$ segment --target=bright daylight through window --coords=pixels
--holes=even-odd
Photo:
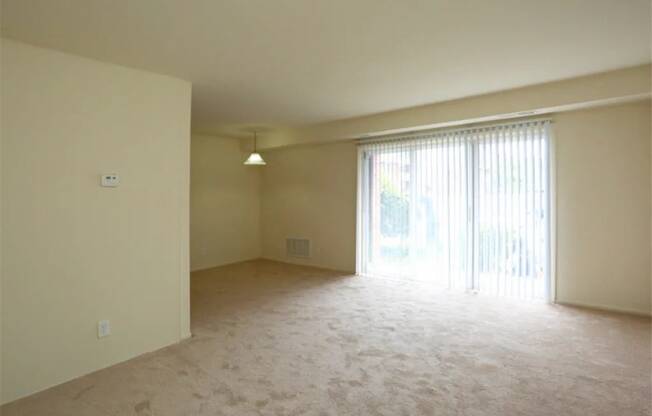
[[[382,140],[360,144],[359,151],[358,217],[358,272],[362,274],[395,276],[428,281],[448,288],[529,299],[550,299],[551,215],[549,121],[543,120],[459,130],[437,132],[409,138]]]

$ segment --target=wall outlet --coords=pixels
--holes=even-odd
[[[111,333],[110,324],[109,320],[102,320],[98,322],[98,338],[102,338],[110,335]]]

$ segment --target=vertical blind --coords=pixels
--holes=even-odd
[[[359,151],[357,272],[361,274],[407,277],[432,282],[449,288],[530,299],[550,299],[550,215],[550,123],[547,119],[470,129],[436,132],[416,137],[387,140],[360,144]]]

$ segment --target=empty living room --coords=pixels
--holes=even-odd
[[[0,416],[652,416],[652,0],[0,0]]]

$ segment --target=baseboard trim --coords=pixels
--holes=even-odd
[[[586,309],[597,311],[606,312],[616,313],[635,316],[644,317],[648,318],[652,317],[652,311],[643,311],[631,309],[600,305],[579,302],[569,301],[558,301],[554,304],[571,307]]]
[[[199,272],[216,268],[220,267],[233,265],[247,262],[252,261],[264,259],[261,257],[253,257],[255,258],[251,258],[234,261],[227,262],[214,265],[211,266],[192,269],[191,268],[190,273]]]
[[[325,266],[318,264],[312,264],[307,261],[298,259],[296,262],[288,259],[282,259],[271,257],[261,257],[260,260],[270,261],[285,264],[304,267],[312,268],[322,270],[326,270],[349,275],[356,275],[355,271],[343,270]]]
[[[107,369],[114,366],[119,365],[146,355],[154,353],[180,343],[192,337],[192,333],[188,333],[188,336],[169,343],[164,345],[158,346],[153,349],[138,353],[129,357],[130,358],[119,359],[109,364],[103,365],[97,368],[69,378],[67,378],[62,381],[56,382],[45,387],[40,388],[28,393],[20,395],[7,401],[0,400],[0,415],[2,415],[3,411],[2,407],[18,401],[26,399],[32,396],[57,387],[63,384],[71,382],[78,379]]]

